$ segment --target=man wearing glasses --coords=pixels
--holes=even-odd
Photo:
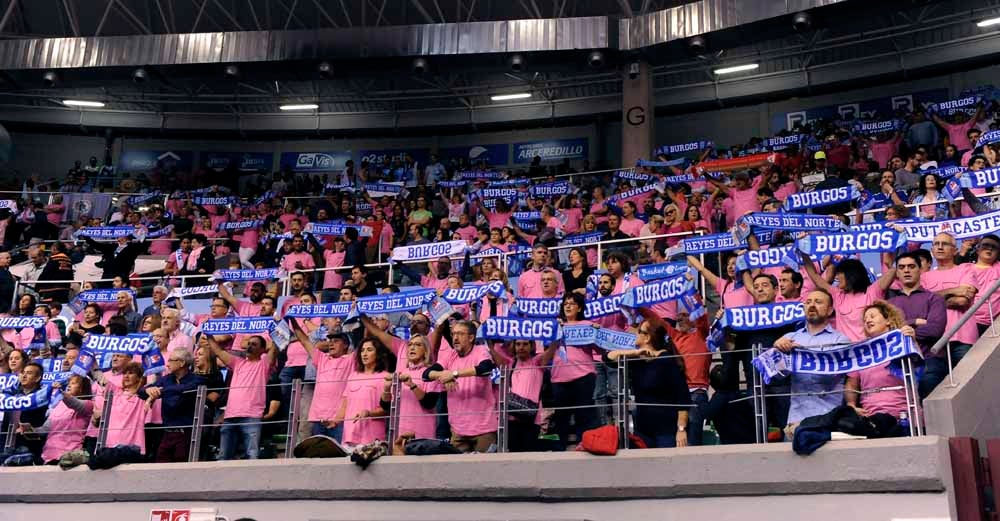
[[[937,264],[937,268],[921,274],[920,281],[923,288],[936,293],[945,299],[947,310],[946,331],[955,325],[971,304],[977,292],[975,279],[968,264],[955,264],[958,252],[956,239],[949,233],[943,232],[936,235],[932,243],[931,253]],[[953,367],[961,360],[978,338],[978,332],[974,322],[970,320],[965,323],[950,340],[951,360]]]
[[[150,405],[157,399],[161,400],[163,424],[165,430],[156,455],[156,462],[187,462],[192,432],[190,426],[193,420],[196,401],[196,389],[205,382],[203,378],[191,372],[194,360],[190,350],[183,348],[176,348],[167,357],[167,373],[163,374],[156,382],[146,388]]]

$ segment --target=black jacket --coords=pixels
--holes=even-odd
[[[100,252],[103,258],[97,266],[102,268],[102,279],[111,279],[119,274],[127,279],[134,269],[136,258],[145,251],[146,242],[130,242],[121,251],[116,253],[118,246],[117,242],[98,242],[89,237],[84,237],[85,241],[93,248]],[[105,286],[110,285],[110,281],[100,285]]]

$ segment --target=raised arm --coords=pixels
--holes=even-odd
[[[225,365],[229,368],[234,356],[224,350],[213,337],[209,335],[207,338],[209,347],[214,355]]]
[[[218,286],[220,297],[224,299],[230,306],[233,310],[237,307],[238,301],[228,288],[223,282],[219,282]]]
[[[393,341],[396,337],[381,329],[367,316],[363,315],[359,317],[367,333],[375,338],[383,345],[391,348]]]
[[[719,279],[716,275],[709,270],[700,262],[698,258],[688,255],[687,260],[688,264],[693,267],[705,278],[707,283],[711,286],[714,287],[718,285]]]
[[[803,252],[800,252],[800,256],[807,275],[808,275],[816,287],[824,290],[830,292],[833,286],[823,277],[817,272],[815,265],[811,257],[807,254]]]
[[[562,344],[558,341],[551,343],[547,345],[541,356],[539,360],[539,365],[543,366],[547,366],[552,360],[556,352]]]

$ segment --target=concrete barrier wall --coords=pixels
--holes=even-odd
[[[952,386],[947,378],[924,400],[925,422],[928,434],[950,437],[957,436],[967,436],[982,440],[1000,438],[1000,384],[1000,337],[993,337],[988,330],[956,367],[953,371],[956,385]],[[1000,332],[1000,324],[995,326]]]
[[[790,444],[732,446],[623,451],[614,457],[597,457],[582,453],[499,454],[381,458],[365,471],[346,460],[279,460],[123,466],[103,472],[80,468],[65,472],[51,467],[0,470],[0,502],[13,503],[0,507],[3,519],[38,519],[40,515],[72,514],[74,521],[148,518],[150,508],[216,505],[230,519],[244,515],[265,519],[391,519],[395,520],[500,519],[667,519],[684,512],[703,518],[709,509],[724,519],[772,519],[784,512],[811,512],[821,509],[842,520],[848,512],[851,519],[944,518],[951,512],[950,458],[946,440],[935,436],[916,439],[832,441],[807,458],[793,454]]]

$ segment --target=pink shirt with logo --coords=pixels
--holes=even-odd
[[[114,395],[109,416],[105,416],[108,422],[106,442],[105,446],[112,447],[119,445],[135,445],[139,447],[142,454],[146,454],[145,445],[145,434],[144,427],[147,412],[145,408],[145,400],[134,394],[126,392],[116,385],[109,384],[107,391],[111,391]]]
[[[225,419],[234,418],[262,418],[266,404],[266,385],[270,370],[270,361],[267,354],[262,354],[259,360],[253,361],[236,356],[231,356],[227,365],[233,372],[225,414]]]
[[[384,378],[387,373],[382,371],[370,374],[359,372],[351,372],[344,393],[344,398],[346,405],[344,420],[343,438],[344,444],[357,445],[369,443],[376,440],[385,438],[386,428],[386,418],[373,418],[353,419],[359,414],[379,408],[380,398],[384,384]]]
[[[49,430],[41,456],[45,462],[60,458],[66,452],[82,448],[83,440],[93,412],[93,401],[84,399],[86,409],[84,413],[78,413],[61,401],[53,408],[48,413]]]
[[[971,265],[964,264],[947,270],[935,269],[921,274],[921,286],[928,291],[937,292],[963,285],[976,287],[976,281],[969,269]],[[969,320],[961,327],[952,338],[952,340],[972,345],[979,339],[978,330],[973,320]],[[946,329],[950,329],[963,315],[964,311],[948,308],[946,312],[947,318]]]
[[[317,353],[314,361],[317,371],[315,388],[308,416],[309,421],[316,422],[334,419],[339,411],[348,379],[355,370],[355,364],[354,357],[349,353],[339,357],[332,357],[325,353]]]
[[[449,414],[448,418],[453,432],[461,436],[475,436],[497,431],[498,420],[496,388],[487,376],[476,376],[474,377],[461,377],[457,379],[457,389],[447,392],[447,399]],[[446,371],[452,371],[473,368],[483,361],[492,358],[484,345],[474,345],[466,356],[460,356],[456,350],[440,350],[438,361]]]
[[[620,231],[625,234],[631,237],[639,237],[646,223],[639,219],[633,217],[629,219],[622,218],[620,226]]]

